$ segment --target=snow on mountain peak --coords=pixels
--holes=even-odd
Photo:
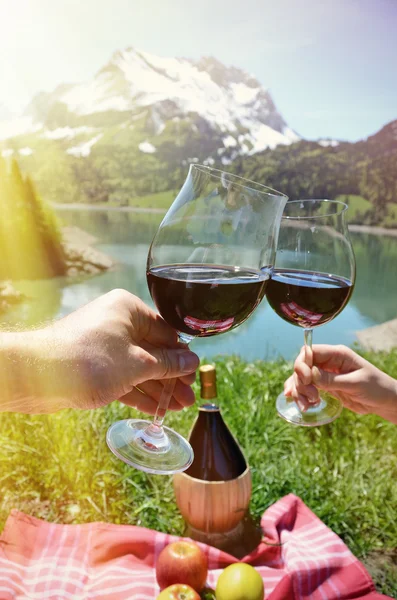
[[[322,146],[325,147],[331,146],[334,147],[338,146],[340,142],[337,140],[326,138],[327,139],[323,139],[317,140],[317,143]]]
[[[176,128],[174,123],[181,123],[181,131],[189,128],[193,136],[203,136],[206,140],[207,157],[220,149],[223,163],[241,154],[253,153],[282,144],[291,144],[301,138],[289,128],[275,106],[270,94],[254,76],[236,67],[224,65],[214,57],[204,57],[196,61],[186,58],[162,57],[131,47],[114,53],[109,62],[88,81],[77,84],[61,84],[51,93],[41,93],[34,97],[23,117],[0,123],[0,139],[8,139],[22,134],[39,132],[42,139],[62,142],[94,131],[93,124],[98,131],[106,131],[110,123],[117,122],[120,126],[133,128],[136,121],[144,140],[154,148],[160,147],[153,138],[160,137],[169,124],[175,136],[179,136],[179,124]],[[85,139],[65,151],[73,156],[88,156],[99,138],[95,137],[90,140]],[[150,153],[149,146],[143,146],[143,152]]]
[[[167,101],[173,109],[172,117],[194,113],[207,121],[211,127],[226,133],[235,133],[244,128],[254,139],[254,146],[256,151],[281,143],[288,144],[300,138],[289,129],[275,107],[270,95],[254,77],[235,67],[227,67],[212,57],[205,57],[196,62],[185,58],[163,57],[132,48],[128,48],[114,53],[109,63],[98,72],[90,81],[60,90],[57,100],[67,105],[69,111],[81,116],[108,111],[128,111],[155,106]],[[267,139],[263,127],[271,130]],[[157,130],[162,130],[162,123],[157,123]],[[254,131],[261,129],[258,137]]]

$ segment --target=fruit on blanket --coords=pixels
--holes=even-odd
[[[219,577],[216,587],[216,600],[264,600],[264,587],[262,577],[252,566],[245,563],[235,563],[225,568]]]
[[[216,591],[209,587],[205,587],[200,593],[201,600],[216,600],[215,592]]]
[[[199,593],[204,586],[206,581],[208,569],[208,563],[206,555],[196,543],[187,541],[180,541],[169,544],[161,551],[156,564],[156,573],[157,581],[161,589],[165,588],[176,583],[189,585]]]
[[[185,584],[175,584],[168,587],[161,592],[157,598],[157,600],[200,600],[200,595],[191,587]]]

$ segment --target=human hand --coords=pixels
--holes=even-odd
[[[313,345],[312,356],[308,356],[304,346],[294,364],[294,374],[284,383],[284,391],[285,395],[294,399],[303,412],[318,402],[319,398],[318,388],[325,390],[340,400],[347,409],[360,414],[374,413],[389,421],[397,424],[397,381],[380,370],[349,348],[342,345],[333,346],[329,345]],[[307,365],[312,360],[313,368]]]
[[[35,372],[36,387],[40,387],[40,394],[30,392],[29,396],[36,395],[35,407],[22,412],[52,412],[61,408],[89,409],[104,406],[116,399],[149,414],[155,413],[165,379],[178,378],[170,405],[170,410],[179,410],[194,403],[194,394],[191,388],[199,362],[198,356],[179,343],[177,334],[164,320],[137,297],[123,290],[113,290],[44,329],[23,334],[27,345],[35,350],[35,362],[38,367]]]

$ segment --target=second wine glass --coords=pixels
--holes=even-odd
[[[353,291],[355,279],[355,258],[348,231],[346,216],[348,206],[342,202],[327,200],[302,200],[288,202],[285,208],[280,228],[276,263],[267,292],[268,302],[279,316],[288,322],[303,328],[307,363],[312,368],[312,335],[313,329],[334,319],[346,306]],[[286,397],[283,393],[278,396],[276,404],[279,415],[288,421],[297,425],[312,426],[330,423],[339,416],[342,409],[340,401],[333,397],[321,398],[317,404],[302,412],[292,398]]]
[[[225,172],[201,165],[191,165],[184,185],[159,227],[149,250],[147,265],[147,281],[152,298],[164,320],[177,331],[180,341],[186,344],[195,338],[214,336],[234,329],[248,318],[263,298],[275,258],[280,221],[287,199],[285,195],[259,184]],[[162,425],[174,388],[175,380],[168,380],[165,384],[153,423],[139,419],[130,419],[113,424],[108,432],[107,439],[110,448],[119,458],[141,470],[161,474],[170,474],[187,469],[193,460],[193,452],[188,442],[175,431]]]

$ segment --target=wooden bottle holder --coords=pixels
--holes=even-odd
[[[173,480],[176,502],[181,513],[188,526],[206,534],[226,533],[236,528],[245,516],[249,506],[252,488],[250,468],[248,467],[238,478],[227,481],[206,481],[194,478],[184,473],[179,473],[174,476]]]

